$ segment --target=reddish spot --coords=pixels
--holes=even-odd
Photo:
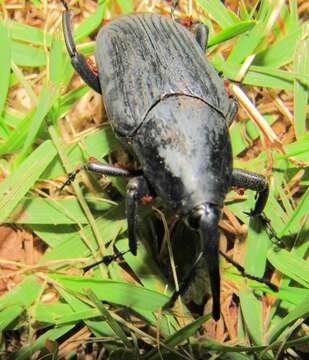
[[[126,142],[130,145],[134,144],[133,143],[133,140],[132,139],[128,139],[128,142]]]
[[[226,89],[227,94],[230,98],[232,95],[229,85],[230,87],[230,81],[226,79],[224,79],[224,85]]]
[[[90,162],[97,162],[98,161],[95,157],[91,156],[88,158],[89,163]]]
[[[192,14],[191,16],[187,16],[183,19],[181,20],[181,24],[186,27],[189,28],[192,26],[193,22]]]
[[[142,202],[145,204],[147,204],[153,201],[154,197],[153,199],[153,196],[149,195],[145,195],[142,199]]]
[[[111,22],[111,20],[109,19],[104,19],[103,22],[103,26],[104,26]]]
[[[98,74],[97,67],[95,61],[91,58],[87,58],[86,61],[92,72],[96,75]]]
[[[244,195],[245,189],[244,188],[240,188],[235,191],[240,195]]]

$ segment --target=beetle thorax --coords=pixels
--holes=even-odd
[[[193,97],[182,95],[176,95],[167,97],[150,110],[141,127],[134,137],[134,150],[138,157],[145,175],[159,196],[166,200],[169,206],[178,209],[184,214],[199,204],[207,202],[218,206],[222,206],[225,195],[229,188],[232,168],[232,162],[230,142],[225,120],[221,114],[203,101]]]

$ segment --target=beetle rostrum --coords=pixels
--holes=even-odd
[[[127,210],[129,249],[135,256],[137,252],[136,233],[136,215],[138,203],[144,196],[158,196],[163,199],[167,206],[173,209],[186,219],[188,224],[200,232],[203,254],[207,263],[213,299],[213,308],[212,313],[215,320],[220,319],[220,290],[219,253],[218,247],[219,233],[218,225],[225,196],[231,187],[241,187],[255,190],[258,194],[255,206],[250,215],[257,215],[262,212],[268,198],[268,184],[263,176],[239,169],[233,169],[232,154],[228,127],[237,112],[237,103],[227,95],[223,81],[205,57],[204,51],[207,47],[208,29],[204,24],[197,24],[195,36],[172,18],[155,14],[138,14],[119,17],[100,29],[96,42],[96,51],[95,55],[98,74],[93,73],[82,55],[77,52],[72,36],[68,6],[63,2],[66,9],[63,15],[63,23],[65,42],[74,67],[86,83],[93,89],[101,94],[108,117],[116,135],[130,152],[138,159],[141,169],[139,174],[128,171],[97,162],[90,162],[84,167],[91,171],[118,176],[134,176],[128,183],[126,204]]]

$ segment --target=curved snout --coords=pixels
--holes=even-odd
[[[214,320],[219,320],[220,316],[220,282],[219,259],[219,231],[218,224],[220,219],[221,211],[215,206],[207,203],[200,206],[192,211],[189,221],[191,220],[191,225],[199,230],[202,242],[203,255],[206,261],[210,280],[213,302],[212,313]]]

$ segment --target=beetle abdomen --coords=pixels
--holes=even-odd
[[[212,67],[205,58],[202,51],[189,31],[168,17],[159,15],[141,14],[120,17],[101,29],[97,39],[96,59],[104,102],[108,116],[114,128],[120,136],[131,136],[142,123],[148,111],[163,97],[169,94],[185,94],[201,98],[225,116],[227,109],[227,96],[222,81]]]

